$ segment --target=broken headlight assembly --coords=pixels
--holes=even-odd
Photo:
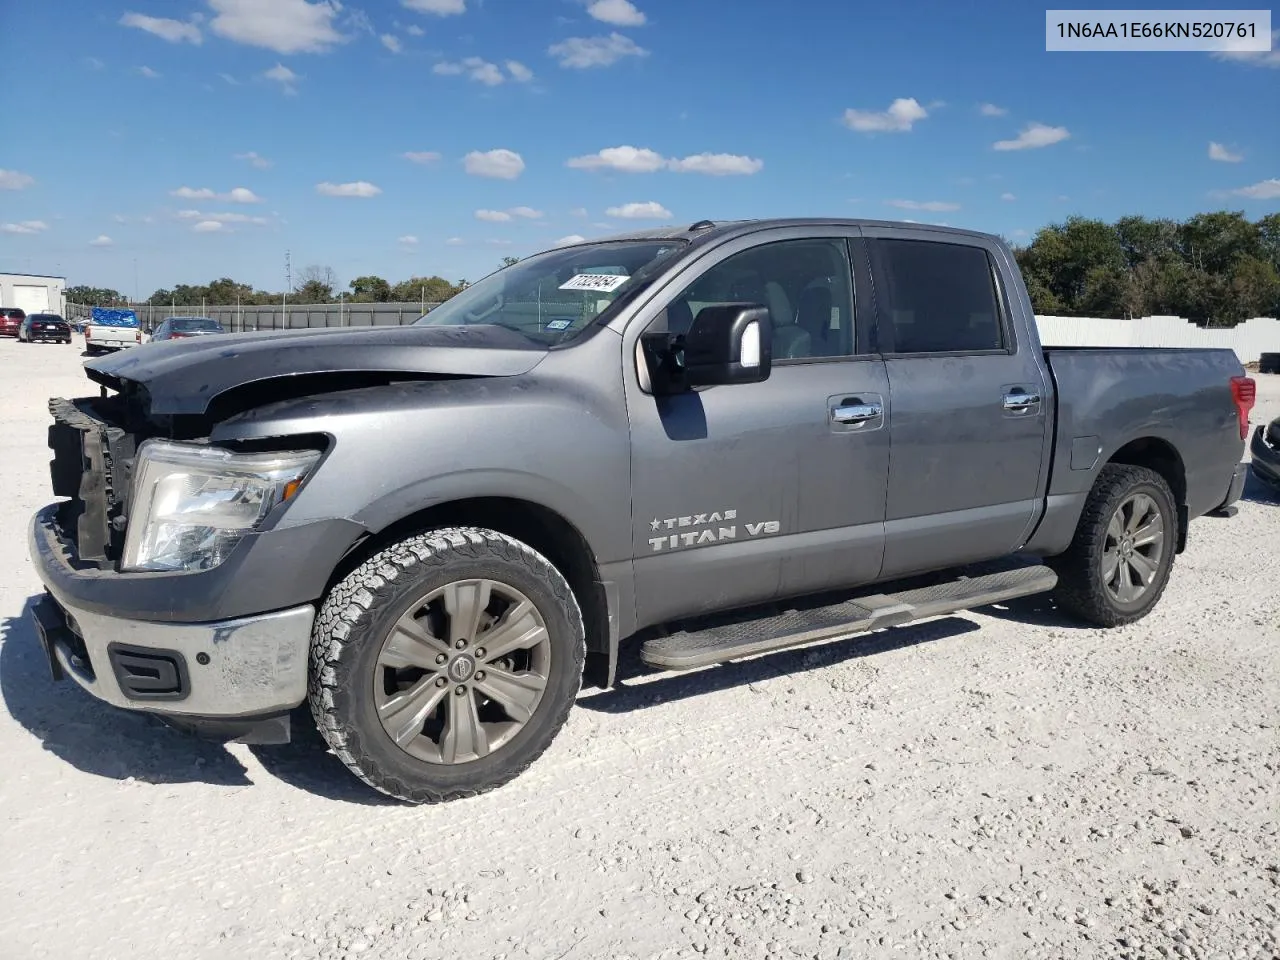
[[[130,571],[194,571],[211,569],[221,564],[244,537],[259,527],[274,508],[292,498],[321,456],[316,450],[240,453],[223,448],[148,439],[139,449],[136,462],[129,520],[121,568]]]

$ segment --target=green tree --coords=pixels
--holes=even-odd
[[[501,267],[504,268],[515,265],[519,262],[519,258],[512,256],[506,256],[502,258]]]
[[[371,275],[359,277],[351,281],[349,285],[353,293],[351,299],[358,302],[388,302],[391,298],[391,285],[381,277]]]
[[[86,285],[76,285],[65,289],[65,295],[68,303],[92,306],[98,305],[117,304],[125,299],[123,295],[114,289],[93,287]]]
[[[392,288],[389,298],[392,302],[405,303],[424,301],[430,303],[441,303],[455,295],[461,289],[438,275],[429,277],[413,277],[397,284]]]

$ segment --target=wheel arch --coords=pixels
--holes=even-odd
[[[1182,553],[1186,548],[1188,520],[1186,470],[1182,457],[1174,445],[1164,438],[1153,436],[1146,436],[1129,441],[1114,452],[1106,462],[1148,468],[1161,475],[1172,491],[1178,516],[1178,535],[1176,553]]]
[[[486,528],[511,536],[539,552],[565,577],[582,611],[587,647],[586,679],[600,686],[610,685],[614,673],[617,644],[611,637],[611,624],[618,620],[610,614],[608,593],[600,579],[598,561],[586,538],[575,524],[558,512],[542,504],[516,497],[476,496],[433,504],[401,516],[353,544],[332,572],[325,593],[368,558],[393,543],[428,530],[444,527],[471,526]]]

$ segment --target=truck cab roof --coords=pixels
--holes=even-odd
[[[1000,240],[996,235],[976,230],[902,220],[886,220],[866,218],[793,217],[789,218],[762,218],[731,220],[700,220],[687,225],[674,225],[626,231],[585,241],[581,243],[655,239],[682,239],[691,241],[709,238],[723,239],[774,228],[832,226],[861,227],[908,227],[961,237]]]

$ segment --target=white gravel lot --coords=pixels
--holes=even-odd
[[[558,741],[529,772],[506,787],[473,800],[417,809],[384,801],[350,776],[310,730],[286,748],[211,745],[98,703],[70,683],[52,684],[25,613],[40,586],[27,558],[26,522],[48,499],[45,398],[91,393],[75,346],[0,344],[0,695],[0,816],[0,957],[7,958],[496,958],[551,960],[695,957],[1254,958],[1280,955],[1280,501],[1252,481],[1235,519],[1198,519],[1161,605],[1142,623],[1112,632],[1079,628],[1038,599],[687,676],[646,674],[630,660],[619,691],[586,690]],[[1280,377],[1260,376],[1255,423],[1280,415]]]

